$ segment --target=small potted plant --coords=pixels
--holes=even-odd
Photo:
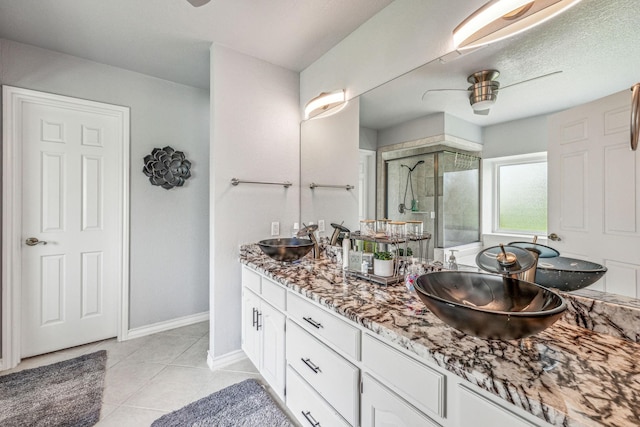
[[[388,277],[393,276],[394,270],[394,263],[393,256],[391,252],[383,251],[385,252],[375,252],[373,264],[374,264],[374,274],[378,276]]]

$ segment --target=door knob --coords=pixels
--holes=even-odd
[[[39,241],[37,238],[33,237],[29,237],[31,238],[27,238],[25,242],[27,246],[34,246],[40,244],[46,245],[48,243],[45,241]]]
[[[562,240],[556,233],[552,233],[548,235],[548,238],[553,241],[560,241]]]

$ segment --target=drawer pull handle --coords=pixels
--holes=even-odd
[[[312,362],[311,361],[311,360],[307,358],[308,359],[301,358],[301,359],[313,372],[317,374],[319,371],[320,373],[320,368]]]
[[[257,315],[256,318],[256,330],[258,330],[259,331],[262,326],[261,322],[260,321],[262,314],[260,311],[256,310]]]
[[[304,320],[316,328],[319,329],[323,327],[322,324],[314,320],[310,317],[303,317],[303,321]]]
[[[251,310],[253,310],[252,317],[252,327],[255,328],[257,324],[257,313],[258,311],[255,307]]]
[[[304,416],[309,423],[314,427],[319,427],[320,425],[320,423],[315,420],[309,411],[306,412],[302,411],[303,416]]]

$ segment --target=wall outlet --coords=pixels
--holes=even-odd
[[[279,227],[279,222],[272,222],[271,225],[271,236],[279,236],[280,232]]]
[[[324,232],[325,230],[325,221],[323,220],[319,220],[318,223],[318,231],[320,232]]]

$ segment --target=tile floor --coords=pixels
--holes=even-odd
[[[115,339],[103,341],[23,360],[18,368],[1,373],[4,374],[57,362],[81,355],[104,349],[108,352],[107,367],[101,419],[97,426],[102,427],[148,427],[156,418],[228,386],[250,378],[256,378],[264,382],[251,362],[246,359],[211,372],[206,362],[208,346],[209,322],[204,322],[119,343]]]

